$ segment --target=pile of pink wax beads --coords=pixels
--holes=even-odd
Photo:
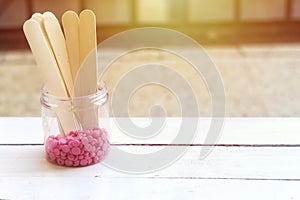
[[[104,128],[95,128],[90,130],[80,131],[71,131],[65,138],[60,135],[54,136],[52,135],[48,137],[45,143],[46,152],[49,160],[54,163],[56,163],[59,165],[71,167],[85,166],[97,163],[104,159],[108,152],[109,148],[108,133]]]

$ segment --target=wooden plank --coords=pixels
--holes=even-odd
[[[162,170],[152,172],[144,175],[142,171],[137,171],[141,175],[131,175],[127,173],[122,173],[107,166],[107,163],[94,165],[88,167],[78,168],[69,168],[57,166],[50,163],[44,158],[44,150],[42,146],[0,146],[0,177],[82,177],[92,177],[113,178],[126,177],[130,178],[149,177],[189,178],[238,179],[269,180],[296,180],[300,181],[300,147],[216,147],[208,157],[204,159],[199,158],[201,147],[195,146],[189,148],[182,158],[172,164],[161,166]],[[165,147],[157,146],[117,146],[124,151],[135,153],[144,153],[155,152]],[[120,165],[113,167],[125,171],[122,160],[128,163],[134,163],[134,167],[143,163],[127,158],[109,155],[106,160],[113,159],[120,161]],[[168,159],[159,156],[145,161],[146,166],[150,166],[161,161],[161,159]],[[173,146],[168,148],[175,151],[177,147]]]
[[[223,128],[220,135],[221,137],[217,144],[234,144],[247,145],[260,144],[258,145],[267,144],[271,145],[290,144],[300,144],[300,118],[225,118]],[[124,144],[139,144],[143,143],[150,144],[168,144],[172,143],[174,138],[178,135],[181,125],[181,118],[167,118],[165,124],[160,133],[156,136],[147,140],[140,140],[128,136],[121,130],[117,124],[117,120],[123,120],[119,118],[114,118],[112,123],[111,132],[111,142],[117,144],[123,143]],[[206,136],[208,134],[211,123],[211,118],[199,118],[198,129],[195,134],[195,140],[191,143],[196,144],[203,144]],[[146,118],[133,118],[134,122],[140,126],[145,126],[151,122]]]
[[[107,178],[90,178],[74,177],[70,178],[54,177],[33,177],[29,179],[28,177],[14,178],[0,178],[0,198],[3,199],[89,199],[177,199],[248,199],[300,199],[299,186],[300,188],[300,182],[296,181],[262,181],[240,180],[218,180],[196,179],[160,179],[138,178],[134,179],[122,178],[117,179]]]
[[[1,117],[0,120],[0,145],[3,144],[43,144],[43,139],[44,137],[42,133],[42,125],[41,118],[33,117]]]
[[[226,118],[224,124],[218,144],[223,144],[254,145],[300,145],[300,118]],[[42,123],[40,118],[28,117],[29,118],[2,117],[0,120],[0,144],[42,144],[43,140]],[[155,137],[145,140],[141,140],[128,136],[119,128],[115,118],[111,118],[111,143],[116,144],[140,144],[144,143],[149,144],[170,144],[177,135],[181,124],[181,118],[166,118],[166,122],[160,133]],[[199,118],[199,125],[198,130],[195,135],[196,137],[193,144],[202,144],[208,132],[210,124],[210,118]],[[146,118],[133,118],[134,122],[140,126],[145,126],[151,122]]]

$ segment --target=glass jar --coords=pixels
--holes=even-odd
[[[108,93],[105,84],[100,84],[96,93],[87,96],[68,98],[63,98],[54,96],[48,93],[46,89],[42,87],[41,94],[41,109],[43,128],[45,139],[45,146],[46,156],[49,161],[56,164],[64,166],[73,167],[85,166],[97,163],[104,159],[108,152],[109,148],[109,137],[108,133],[109,129]]]

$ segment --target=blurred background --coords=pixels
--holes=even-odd
[[[22,24],[35,12],[53,11],[59,19],[65,10],[73,10],[78,13],[85,8],[89,8],[95,12],[97,20],[98,43],[117,33],[134,28],[147,26],[170,28],[184,33],[202,44],[218,68],[224,84],[226,99],[226,115],[233,117],[300,117],[300,0],[150,0],[53,0],[49,1],[41,0],[0,0],[0,116],[40,116],[40,106],[39,99],[42,82],[41,78],[22,31]],[[105,74],[104,79],[112,93],[117,80],[129,70],[141,63],[148,62],[157,62],[166,64],[183,75],[193,87],[198,101],[202,116],[210,116],[212,112],[210,94],[201,77],[195,77],[195,73],[189,65],[177,57],[162,51],[146,50],[129,54],[117,60]],[[165,88],[156,85],[142,88],[134,92],[129,102],[129,113],[134,116],[149,116],[149,107],[156,104],[164,105],[167,116],[180,116],[180,107],[179,103],[188,105],[188,102],[178,102],[172,93]],[[188,47],[180,47],[188,50],[193,51]],[[113,52],[101,52],[108,55]]]

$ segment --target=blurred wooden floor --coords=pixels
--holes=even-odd
[[[300,117],[300,43],[290,44],[283,44],[256,44],[229,46],[207,46],[206,50],[217,66],[220,72],[224,85],[226,97],[226,115],[233,117],[254,117],[258,116],[271,117],[279,116],[282,117]],[[40,116],[39,90],[42,84],[41,77],[30,51],[26,50],[14,50],[10,51],[0,51],[0,116]],[[110,91],[113,92],[113,88],[120,78],[123,75],[134,66],[149,61],[154,61],[168,65],[182,72],[185,78],[190,81],[195,88],[196,94],[201,112],[201,116],[210,116],[211,112],[211,101],[209,92],[201,78],[194,76],[194,72],[188,66],[178,59],[160,52],[151,51],[141,51],[134,55],[128,55],[116,61],[107,71],[104,77]],[[180,116],[180,107],[179,103],[183,105],[189,105],[188,98],[185,102],[178,102],[174,96],[166,88],[155,86],[150,87],[145,87],[135,92],[129,102],[129,111],[132,116],[149,116],[149,107],[156,104],[163,105],[168,116]],[[114,52],[101,52],[108,56]]]

